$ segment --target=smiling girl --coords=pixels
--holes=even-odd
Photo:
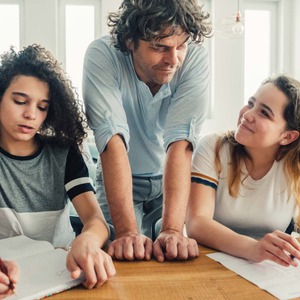
[[[282,75],[266,80],[249,100],[247,105],[241,109],[238,120],[237,129],[221,136],[214,134],[202,138],[198,145],[193,159],[192,170],[192,183],[190,199],[187,216],[187,234],[199,243],[233,255],[257,262],[268,259],[284,266],[297,265],[290,255],[300,259],[300,246],[296,239],[285,232],[294,216],[295,217],[300,204],[300,141],[299,137],[300,123],[300,83],[292,78]]]
[[[0,239],[20,235],[25,235],[33,239],[50,241],[55,247],[68,247],[72,245],[67,257],[67,266],[73,277],[77,278],[82,270],[87,278],[83,284],[88,288],[99,286],[116,272],[111,259],[101,248],[106,244],[109,232],[96,198],[88,175],[88,171],[81,154],[79,146],[85,137],[85,122],[84,115],[71,83],[53,56],[45,49],[37,45],[32,45],[19,52],[11,50],[1,56],[0,69]],[[8,287],[9,281],[17,283],[19,275],[16,265],[10,262],[6,262],[8,271],[8,277],[0,272],[0,299],[12,292]],[[84,225],[82,232],[76,239],[69,220],[69,211],[70,199]]]

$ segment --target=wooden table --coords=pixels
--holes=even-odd
[[[74,300],[79,299],[83,300],[87,299],[132,300],[154,300],[158,299],[183,300],[210,299],[214,300],[221,299],[231,299],[254,300],[275,299],[273,296],[219,264],[205,255],[214,251],[200,246],[200,256],[196,259],[188,261],[178,262],[179,261],[159,263],[154,260],[148,261],[120,262],[116,261],[115,264],[117,274],[101,287],[97,289],[87,290],[80,286],[53,296],[49,300],[67,299]]]

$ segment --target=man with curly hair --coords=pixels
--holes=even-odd
[[[93,41],[88,48],[85,56],[83,78],[83,92],[89,124],[94,132],[95,140],[100,156],[96,185],[98,199],[107,221],[111,225],[112,240],[107,253],[120,260],[151,259],[152,252],[158,261],[178,259],[182,260],[198,256],[198,247],[196,241],[183,236],[183,230],[190,187],[190,170],[192,154],[207,110],[209,93],[209,66],[207,52],[201,44],[205,37],[210,37],[211,29],[208,13],[204,12],[195,0],[123,0],[118,13],[111,13],[108,18],[108,23],[111,28],[111,35]],[[161,225],[155,223],[162,217]],[[159,233],[157,238],[155,227]]]

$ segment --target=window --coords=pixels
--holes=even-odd
[[[82,98],[82,92],[81,88],[83,61],[85,52],[88,46],[99,34],[100,29],[99,22],[99,1],[90,1],[86,0],[82,1],[66,0],[61,0],[61,27],[62,33],[60,47],[63,51],[60,55],[65,63],[65,69],[72,81],[74,87],[76,87],[81,100]]]
[[[0,1],[0,53],[6,51],[12,46],[16,47],[17,51],[20,47],[20,19],[19,4],[12,1],[6,1],[6,4],[4,1]]]
[[[66,61],[65,59],[66,66],[66,70],[69,75],[72,79],[73,85],[78,88],[79,95],[82,100],[81,84],[82,80],[82,69],[84,54],[89,43],[95,38],[94,27],[94,6],[81,6],[67,5],[66,8]],[[80,22],[77,20],[81,20]]]
[[[263,80],[273,73],[277,71],[277,66],[276,62],[277,54],[277,37],[275,33],[277,30],[277,24],[273,21],[277,19],[277,1],[245,1],[244,8],[245,24],[244,49],[244,98],[246,103],[249,97],[255,92]]]

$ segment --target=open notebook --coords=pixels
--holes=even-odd
[[[60,249],[55,249],[49,242],[33,240],[25,236],[18,236],[0,240],[0,257],[5,260],[14,260],[18,265],[21,273],[19,282],[16,285],[16,294],[5,299],[14,300],[21,299],[25,300],[38,299],[44,298],[71,288],[81,283],[84,279],[84,275],[75,280],[71,278],[69,271],[66,268],[66,261],[67,251]]]

